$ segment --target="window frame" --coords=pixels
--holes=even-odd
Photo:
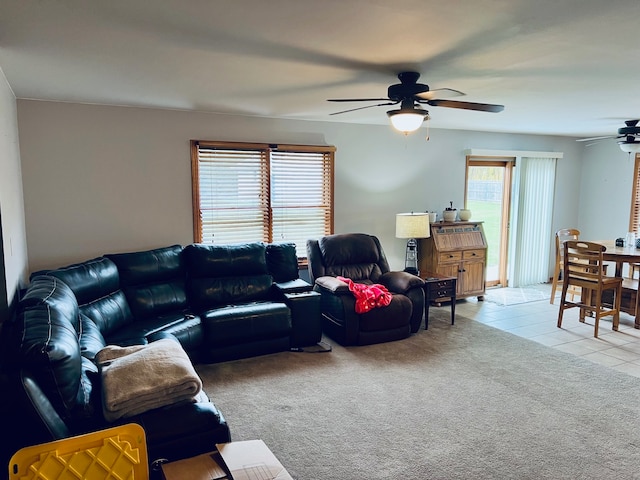
[[[200,181],[200,147],[205,148],[257,152],[263,155],[265,164],[266,171],[261,173],[261,178],[262,186],[261,191],[266,193],[266,209],[263,215],[262,240],[266,243],[274,242],[274,223],[272,197],[271,154],[287,152],[303,154],[314,153],[323,154],[322,162],[327,162],[329,166],[324,166],[322,181],[323,197],[328,198],[329,206],[328,219],[325,220],[325,235],[332,234],[334,230],[334,215],[335,205],[334,198],[335,146],[318,145],[272,144],[264,143],[191,140],[190,145],[191,155],[193,234],[194,243],[203,243],[203,230]],[[306,255],[297,257],[300,265],[306,265]],[[298,254],[304,251],[304,246],[298,245]]]
[[[634,173],[630,209],[629,232],[640,232],[640,154],[635,155]]]

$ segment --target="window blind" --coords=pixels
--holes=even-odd
[[[306,258],[306,240],[333,233],[333,174],[334,148],[290,145],[240,144],[192,141],[192,175],[194,198],[194,237],[196,242],[223,244],[256,241],[274,242],[286,241],[295,242],[298,258]]]
[[[222,244],[250,241],[261,241],[268,236],[267,232],[269,211],[268,198],[268,172],[266,156],[261,150],[243,150],[208,148],[200,148],[198,154],[198,188],[200,227],[200,235],[199,242]]]
[[[640,155],[636,154],[635,159],[634,173],[633,188],[630,213],[629,231],[638,233],[640,230]]]
[[[272,209],[273,241],[290,241],[296,243],[298,257],[306,257],[306,240],[322,237],[331,231],[331,162],[328,154],[317,152],[273,151],[271,155],[271,205]]]

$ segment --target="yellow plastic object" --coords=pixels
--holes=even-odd
[[[9,480],[76,480],[80,479],[97,480],[133,480],[148,479],[148,464],[144,429],[138,424],[129,424],[34,446],[22,448],[12,456],[9,465]]]

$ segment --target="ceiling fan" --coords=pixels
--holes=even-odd
[[[638,126],[640,119],[625,120],[625,127],[618,128],[618,135],[612,135],[579,139],[576,141],[583,142],[592,142],[586,146],[588,146],[599,141],[612,138],[618,139],[618,143],[622,151],[629,153],[640,153],[640,126]]]
[[[365,98],[327,99],[331,102],[384,102],[371,105],[344,110],[330,114],[335,115],[368,108],[375,107],[400,104],[400,109],[387,111],[387,113],[393,126],[398,130],[406,134],[416,131],[425,119],[429,119],[428,111],[419,107],[424,104],[428,105],[488,112],[502,112],[505,106],[501,105],[450,100],[443,98],[466,95],[461,91],[446,88],[431,90],[427,84],[417,83],[420,76],[419,72],[408,72],[402,72],[397,75],[401,83],[388,86],[387,98]]]

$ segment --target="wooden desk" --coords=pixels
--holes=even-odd
[[[606,246],[606,250],[603,254],[604,260],[615,263],[615,276],[622,276],[623,263],[640,263],[640,249],[633,247],[619,247],[615,245],[615,241],[606,240],[608,241],[596,241]],[[640,329],[640,297],[638,294],[638,280],[626,279],[623,280],[623,289],[621,306],[621,310],[626,313],[635,317],[634,326],[636,329]]]
[[[429,307],[432,301],[437,302],[438,300],[451,299],[451,324],[454,325],[455,316],[455,312],[457,281],[457,277],[448,276],[432,272],[424,272],[421,276],[425,282],[424,291],[425,289],[425,330],[428,329],[429,313]]]

